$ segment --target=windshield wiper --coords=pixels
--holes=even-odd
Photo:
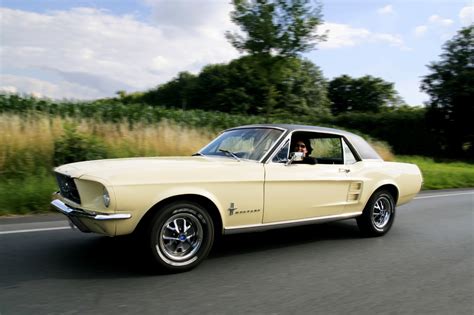
[[[229,151],[230,150],[219,149],[219,151],[225,153],[229,155],[235,159],[240,162],[241,161],[240,158],[236,156],[233,152]]]
[[[196,153],[192,154],[192,156],[203,156],[205,155],[199,152]]]

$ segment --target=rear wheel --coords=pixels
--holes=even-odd
[[[148,234],[150,247],[153,257],[159,266],[171,271],[184,271],[192,269],[200,263],[208,254],[212,246],[214,239],[214,228],[212,220],[206,210],[197,204],[189,202],[175,202],[164,207],[156,214],[151,223]]]
[[[374,193],[369,200],[361,216],[357,218],[357,223],[360,230],[365,236],[379,236],[383,235],[389,231],[394,221],[395,215],[395,203],[392,194],[386,190],[381,190]]]

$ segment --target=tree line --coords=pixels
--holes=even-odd
[[[116,98],[98,101],[115,102],[121,105],[144,104],[150,106],[184,110],[200,110],[259,117],[262,122],[310,122],[343,127],[358,130],[388,142],[399,154],[417,154],[474,160],[474,124],[470,121],[474,115],[474,25],[462,29],[443,46],[443,52],[439,61],[429,64],[427,73],[419,87],[431,97],[423,107],[410,107],[405,104],[395,89],[393,83],[368,75],[358,78],[342,75],[331,80],[327,80],[318,66],[303,57],[304,53],[309,52],[326,39],[326,35],[317,33],[317,29],[323,22],[320,4],[312,0],[232,0],[234,9],[231,14],[232,21],[240,28],[239,32],[227,32],[226,36],[232,45],[245,55],[226,64],[213,64],[205,66],[199,74],[180,72],[175,78],[148,91],[129,94],[120,90]]]
[[[226,32],[226,36],[233,46],[245,55],[226,64],[208,65],[197,75],[182,71],[172,80],[146,92],[127,95],[122,92],[120,102],[130,103],[141,102],[157,106],[185,109],[198,109],[236,114],[259,115],[267,122],[276,117],[289,118],[308,116],[315,117],[312,121],[323,121],[337,124],[342,127],[356,128],[397,144],[398,152],[413,151],[407,147],[419,147],[418,154],[474,159],[473,109],[474,52],[473,25],[463,28],[444,45],[440,61],[431,63],[428,67],[429,73],[424,77],[420,88],[431,97],[424,107],[409,108],[397,93],[393,83],[368,75],[358,78],[342,75],[329,81],[325,79],[321,70],[316,64],[302,57],[303,53],[310,51],[320,42],[325,40],[325,35],[316,35],[316,29],[323,22],[320,5],[310,0],[233,0],[234,9],[230,19],[240,27],[239,33]]]
[[[352,112],[378,112],[383,109],[397,106],[403,103],[396,91],[393,84],[369,75],[359,78],[354,78],[344,75],[328,82],[317,65],[301,56],[315,47],[317,43],[326,39],[326,35],[318,35],[315,30],[322,22],[321,6],[309,0],[233,0],[234,10],[231,14],[231,19],[240,27],[241,32],[227,32],[226,36],[233,46],[246,55],[227,64],[207,65],[197,76],[187,72],[180,72],[176,78],[145,93],[132,95],[120,94],[122,101],[129,102],[142,101],[146,103],[174,108],[189,109],[199,109],[244,114],[263,115],[267,118],[284,115],[313,115],[324,116]]]

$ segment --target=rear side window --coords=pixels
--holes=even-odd
[[[362,138],[359,136],[352,134],[351,134],[348,138],[359,154],[362,159],[382,159],[378,153]]]
[[[356,158],[355,158],[353,153],[347,144],[345,140],[342,140],[343,145],[344,157],[344,164],[349,165],[349,164],[353,164],[357,162]]]

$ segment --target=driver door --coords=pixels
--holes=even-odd
[[[295,164],[287,166],[285,164],[271,163],[265,166],[265,194],[264,198],[265,202],[263,223],[304,219],[341,214],[342,214],[346,203],[349,189],[350,181],[348,173],[342,167],[345,165],[324,165],[320,164],[314,165]]]
[[[273,161],[265,165],[264,215],[262,223],[271,223],[284,221],[301,220],[343,214],[346,203],[347,204],[349,188],[351,183],[350,166],[344,164],[342,145],[342,139],[340,139],[341,146],[340,157],[314,156],[321,162],[315,165],[303,164],[287,164],[281,161],[281,151],[276,155]],[[331,148],[332,152],[338,152],[338,148]]]

